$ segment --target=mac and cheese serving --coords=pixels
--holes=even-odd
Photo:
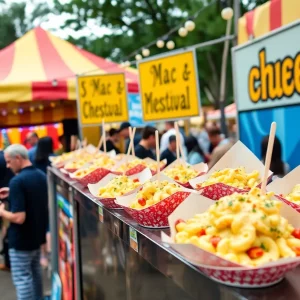
[[[136,198],[132,204],[131,203],[130,208],[137,209],[143,209],[155,204],[167,198],[177,192],[181,190],[182,190],[181,186],[175,183],[169,183],[167,180],[159,182],[160,181],[150,181],[144,184],[144,185],[137,194]]]
[[[289,194],[285,197],[286,199],[299,205],[300,205],[300,184],[297,184],[292,190],[290,194]]]
[[[247,194],[235,194],[228,196],[222,198],[210,207],[206,212],[199,214],[188,220],[178,220],[175,225],[177,232],[175,239],[176,243],[191,243],[205,250],[231,261],[242,265],[254,267],[282,258],[300,256],[300,230],[293,228],[284,217],[280,216],[280,209],[282,202],[270,199],[274,194],[261,195],[260,189],[254,188]]]
[[[116,171],[119,172],[125,172],[137,166],[138,165],[142,165],[149,168],[151,170],[155,172],[156,172],[157,166],[156,162],[148,162],[144,160],[140,159],[135,159],[133,160],[128,162],[121,165]],[[160,167],[162,167],[164,166],[164,162],[162,160],[160,163]]]
[[[190,166],[189,165],[177,164],[172,168],[165,171],[164,172],[165,175],[169,177],[178,182],[182,183],[186,183],[190,180],[196,177],[199,173],[199,172],[195,170]]]
[[[211,174],[207,180],[202,183],[198,184],[197,183],[197,188],[199,188],[211,185],[218,183],[222,183],[238,188],[242,189],[247,188],[252,188],[258,185],[260,181],[259,175],[259,171],[254,171],[250,173],[246,173],[245,169],[242,167],[234,169],[228,168],[221,170],[215,172]]]
[[[98,196],[102,197],[113,198],[124,195],[132,191],[140,185],[139,179],[132,179],[126,176],[118,176],[114,178],[106,185],[107,186],[99,188]]]

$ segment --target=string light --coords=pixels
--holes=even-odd
[[[168,41],[166,45],[169,50],[171,50],[175,48],[175,44],[174,41]]]
[[[221,11],[221,15],[223,19],[227,21],[231,19],[233,17],[233,13],[234,13],[232,8],[231,7],[227,7],[225,8]]]
[[[179,36],[184,37],[186,37],[188,33],[187,29],[185,27],[181,27],[178,31]]]
[[[2,116],[6,117],[4,116],[7,116],[7,111],[6,110],[2,110],[2,114],[1,112]]]
[[[19,108],[18,110],[19,114],[23,114],[24,111],[23,108]]]
[[[30,112],[34,112],[35,110],[35,108],[34,107],[30,107],[29,111],[30,109]]]
[[[40,105],[38,106],[39,110],[43,110],[44,108],[44,106],[42,105]]]
[[[150,54],[150,50],[146,48],[145,47],[142,51],[142,55],[145,57],[148,57]]]
[[[166,43],[162,40],[158,40],[156,44],[158,48],[163,48],[165,44]]]
[[[194,22],[191,20],[189,20],[185,22],[185,29],[190,32],[194,30],[196,26]]]
[[[51,102],[50,105],[53,109],[54,108],[56,107],[56,104],[53,102]]]
[[[135,58],[137,61],[142,60],[142,55],[141,54],[137,54],[135,57]]]
[[[130,61],[126,61],[124,64],[124,67],[130,67],[131,64]]]
[[[18,112],[18,110],[17,109],[13,109],[12,111],[15,116]]]

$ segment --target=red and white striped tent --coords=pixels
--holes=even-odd
[[[69,43],[46,31],[38,27],[29,32],[9,46],[0,51],[0,127],[49,123],[59,122],[65,118],[76,118],[76,75],[85,74],[91,75],[95,74],[116,73],[124,72],[128,86],[128,91],[132,93],[138,92],[138,71],[132,68],[123,68],[118,64],[97,56]]]

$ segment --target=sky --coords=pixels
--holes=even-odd
[[[60,29],[64,22],[70,16],[66,13],[59,15],[51,14],[48,16],[48,20],[41,23],[37,20],[34,25],[37,26],[41,26],[43,29],[51,31],[54,34],[60,37],[65,39],[69,36],[73,36],[74,38],[78,38],[82,36],[89,36],[92,32],[96,37],[101,37],[112,32],[111,30],[105,27],[100,27],[97,23],[96,25],[96,20],[89,20],[86,28],[79,31],[75,31],[70,28]],[[44,2],[45,1],[39,0],[5,0],[7,4],[14,3],[21,3],[26,1],[26,12],[29,16],[33,9],[36,4]],[[54,5],[52,0],[47,0],[47,4],[48,4],[50,8],[55,6]],[[60,0],[60,3],[64,4],[69,2],[69,0]]]

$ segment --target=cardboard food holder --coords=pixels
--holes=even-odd
[[[276,283],[281,280],[286,273],[300,264],[300,257],[284,259],[280,259],[256,268],[247,267],[234,263],[202,249],[192,244],[178,244],[174,242],[176,233],[175,222],[179,219],[187,220],[193,217],[197,214],[203,213],[215,202],[201,195],[191,194],[184,202],[180,204],[174,212],[170,215],[168,219],[170,226],[171,237],[162,232],[161,236],[162,240],[165,244],[173,249],[189,262],[197,267],[213,280],[229,285],[239,287],[250,287],[254,288],[261,287],[265,287]],[[300,219],[297,212],[283,202],[281,210],[281,215],[287,219],[294,227],[300,228]]]
[[[222,183],[218,183],[207,186],[200,188],[197,186],[207,180],[215,171],[220,170],[227,168],[233,168],[233,169],[241,167],[245,168],[246,173],[250,173],[256,170],[259,172],[259,176],[262,181],[264,174],[264,165],[242,142],[238,141],[231,148],[206,174],[198,177],[189,181],[190,185],[196,190],[200,191],[203,196],[213,200],[218,200],[223,197],[230,195],[236,192],[239,193],[244,193],[250,190],[248,189],[241,189]],[[269,177],[270,179],[273,172],[269,171]]]
[[[95,197],[97,201],[101,202],[106,208],[113,209],[122,209],[122,207],[115,203],[115,198],[108,198],[100,197],[98,196],[98,192],[100,188],[105,186],[114,178],[119,175],[117,175],[112,173],[108,173],[102,180],[95,184],[88,184],[88,188],[90,193]],[[139,179],[139,181],[142,185],[152,177],[152,175],[150,169],[146,168],[141,172],[137,174],[130,176],[128,176],[132,179]],[[131,191],[126,195],[131,194],[140,189],[140,185],[139,187]]]
[[[127,162],[128,163],[134,160],[139,159],[138,157],[131,155],[126,155],[126,158],[125,156],[112,168],[112,172],[116,174],[122,174],[122,172],[116,170],[120,167],[125,163]],[[126,175],[129,176],[142,172],[143,170],[147,168],[147,166],[140,164],[137,165],[130,169],[125,172]],[[160,163],[162,164],[160,170],[163,170],[167,163],[167,161],[166,160],[162,160]],[[145,158],[147,159],[142,159],[148,163],[156,163],[156,161],[150,158]],[[153,176],[154,175],[156,174],[156,171],[150,169]]]
[[[275,180],[267,186],[267,191],[274,192],[276,197],[299,212],[300,212],[300,205],[297,204],[288,200],[283,197],[291,193],[295,185],[300,184],[300,166],[298,166],[284,177],[283,178],[279,178]]]
[[[135,200],[138,191],[127,196],[117,197],[115,202],[120,206],[140,225],[144,227],[151,228],[165,228],[169,227],[168,220],[168,216],[175,210],[177,206],[181,203],[192,193],[197,193],[196,191],[190,190],[183,188],[183,190],[178,192],[151,206],[141,210],[133,209],[129,207],[131,203]],[[168,177],[163,174],[160,174],[160,181],[166,180],[173,183],[177,183]],[[157,180],[157,175],[152,177],[150,181],[154,181]]]
[[[163,172],[164,172],[173,168],[178,164],[184,164],[191,167],[193,169],[198,172],[194,179],[204,174],[208,171],[208,165],[204,163],[200,163],[195,165],[191,165],[185,162],[180,158],[180,159],[177,160],[177,159],[163,170]],[[182,183],[178,181],[175,181],[179,184],[186,188],[192,188],[189,181],[185,183]],[[171,178],[170,178],[170,179],[174,180]]]
[[[70,178],[71,178],[79,182],[82,186],[87,187],[89,183],[90,184],[95,184],[97,183],[103,178],[111,172],[110,170],[102,167],[97,167],[97,168],[89,173],[82,177],[78,177],[74,176],[74,174],[75,172],[69,174]],[[88,167],[85,167],[85,168],[81,168],[82,170],[86,168]]]

